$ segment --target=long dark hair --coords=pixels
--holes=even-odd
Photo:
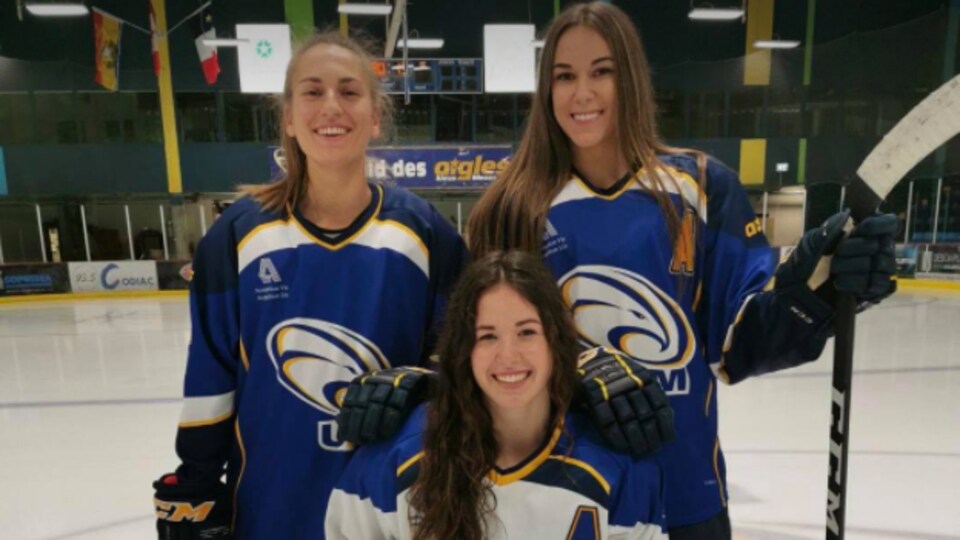
[[[480,297],[494,286],[504,284],[514,289],[537,310],[553,359],[553,368],[548,387],[554,423],[565,413],[573,396],[577,379],[576,362],[578,347],[573,320],[550,273],[535,255],[519,251],[490,253],[476,261],[464,272],[449,302],[445,325],[437,350],[440,360],[438,394],[428,409],[423,456],[418,477],[411,489],[410,501],[414,538],[420,540],[481,540],[484,535],[484,515],[494,510],[492,493],[485,479],[496,463],[497,449],[491,417],[472,371],[471,356],[475,344],[477,308]]]
[[[622,154],[634,173],[643,167],[649,186],[635,178],[640,188],[653,196],[663,212],[672,245],[678,246],[682,216],[667,194],[671,190],[682,194],[678,179],[672,176],[657,155],[688,154],[697,161],[698,183],[704,184],[706,155],[698,151],[667,146],[660,138],[656,122],[656,104],[646,56],[636,26],[622,10],[604,1],[571,5],[552,20],[547,30],[539,66],[537,89],[518,149],[505,170],[481,197],[468,220],[467,236],[471,252],[477,257],[491,250],[511,248],[539,252],[547,213],[552,202],[569,179],[573,168],[571,143],[554,117],[552,101],[552,72],[558,41],[567,30],[580,26],[594,30],[606,40],[615,63],[617,91],[617,134]]]

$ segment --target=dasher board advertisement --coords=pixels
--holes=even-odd
[[[68,263],[71,287],[74,292],[109,291],[158,290],[158,283],[156,265],[155,261],[105,261],[103,262]]]

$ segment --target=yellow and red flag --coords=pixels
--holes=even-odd
[[[120,59],[120,45],[122,22],[104,13],[94,10],[93,16],[95,43],[95,81],[106,89],[113,91],[118,90],[119,63]]]

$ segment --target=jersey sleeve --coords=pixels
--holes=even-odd
[[[329,540],[349,540],[358,539],[383,540],[401,537],[401,527],[407,523],[407,516],[401,516],[397,510],[397,477],[395,461],[383,452],[384,444],[363,447],[353,456],[330,497],[325,518],[325,537]]]
[[[193,262],[193,277],[190,290],[191,339],[188,351],[184,390],[184,398],[177,435],[176,448],[182,464],[178,472],[181,476],[197,480],[219,479],[231,447],[237,372],[241,367],[241,351],[239,325],[238,300],[237,250],[232,226],[226,215],[220,217],[199,244]]]
[[[426,362],[428,358],[434,351],[441,328],[449,295],[469,260],[469,256],[464,241],[440,213],[431,207],[432,234],[431,243],[428,247],[430,256],[430,289],[431,295],[427,327],[427,336],[425,342],[422,363],[425,367],[429,367]]]
[[[665,540],[667,536],[664,485],[661,468],[654,462],[641,459],[628,460],[622,483],[614,494],[609,513],[610,540]]]
[[[744,189],[733,171],[712,160],[708,163],[706,184],[707,216],[703,237],[705,254],[702,273],[702,295],[697,306],[697,321],[704,344],[704,355],[711,368],[721,379],[729,382],[728,373],[735,370],[742,358],[735,354],[730,354],[731,340],[747,306],[756,295],[762,293],[772,277],[774,266],[772,253]]]
[[[826,342],[832,311],[828,305],[812,293],[801,297],[772,290],[772,275],[775,268],[774,258],[745,192],[734,174],[720,164],[711,164],[707,185],[708,199],[708,217],[705,236],[706,248],[703,295],[697,315],[701,333],[706,342],[706,358],[717,376],[725,382],[732,384],[750,377],[795,366],[818,357]],[[803,303],[802,309],[798,309],[797,301]]]

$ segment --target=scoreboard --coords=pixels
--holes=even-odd
[[[371,67],[380,79],[386,94],[404,94],[404,80],[409,82],[410,94],[483,94],[483,61],[479,58],[408,58],[406,64],[399,58],[375,59]]]

